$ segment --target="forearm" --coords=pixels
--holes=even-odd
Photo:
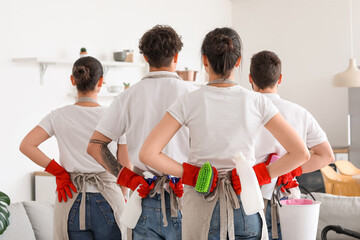
[[[38,147],[32,146],[20,146],[20,150],[21,152],[35,163],[40,166],[44,168],[46,168],[51,161],[51,159],[42,152]]]
[[[108,171],[112,174],[117,177],[122,167],[115,157],[110,151],[108,147],[109,142],[106,142],[101,140],[95,139],[91,139],[87,150],[88,154],[90,155],[101,165]]]
[[[121,166],[127,167],[128,169],[133,170],[133,166],[128,155],[127,146],[126,144],[118,144],[117,154],[117,158]]]
[[[301,166],[302,170],[303,173],[307,173],[315,171],[320,169],[326,166],[335,161],[334,155],[331,147],[328,141],[326,141],[322,143],[315,146],[311,148],[310,153],[311,153],[310,160]]]
[[[301,154],[302,153],[294,154],[287,153],[284,155],[279,159],[275,162],[271,164],[267,167],[270,177],[273,178],[280,176],[289,172],[302,165],[307,161],[308,161],[308,154],[305,153]]]
[[[182,177],[183,173],[183,169],[182,165],[166,155],[166,154],[161,153],[157,154],[147,154],[143,152],[140,152],[140,156],[139,154],[140,161],[149,166],[163,173],[178,177]]]

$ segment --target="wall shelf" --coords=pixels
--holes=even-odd
[[[63,59],[49,58],[30,57],[26,58],[12,58],[13,62],[25,63],[38,64],[40,68],[40,84],[44,84],[44,75],[49,65],[68,65],[72,66],[75,61],[76,60]],[[104,69],[104,77],[105,77],[110,68],[124,68],[132,67],[143,68],[147,65],[144,63],[125,62],[107,61],[101,61],[102,65]]]

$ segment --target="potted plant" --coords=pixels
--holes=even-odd
[[[130,83],[127,83],[123,82],[124,88],[124,90],[128,89],[130,87]]]
[[[86,48],[82,47],[80,50],[80,57],[82,57],[87,56],[87,52]]]
[[[4,193],[0,191],[0,235],[2,235],[5,230],[6,230],[10,223],[9,220],[10,213],[7,207],[7,205],[10,205],[10,198]]]

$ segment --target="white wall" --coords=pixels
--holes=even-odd
[[[300,104],[312,113],[326,132],[332,146],[342,146],[347,145],[347,129],[348,95],[346,88],[334,88],[331,84],[331,79],[334,74],[343,71],[347,68],[350,55],[349,1],[335,0],[234,0],[233,5],[233,26],[239,33],[243,41],[244,49],[243,67],[241,77],[242,86],[250,87],[248,80],[250,58],[253,54],[262,50],[271,50],[278,54],[283,64],[283,82],[280,86],[279,92],[282,97]],[[360,11],[359,1],[353,1],[354,25],[354,55],[360,62],[359,35],[360,16],[356,14]]]
[[[33,171],[41,169],[18,151],[20,141],[50,110],[74,102],[67,95],[71,90],[69,82],[70,66],[50,66],[46,72],[44,85],[39,85],[39,70],[37,66],[11,62],[12,57],[42,56],[76,59],[80,47],[87,47],[90,54],[103,60],[111,60],[112,51],[127,49],[137,49],[138,40],[145,31],[156,24],[167,24],[173,26],[183,37],[184,47],[179,60],[179,68],[186,67],[200,70],[200,46],[204,35],[215,27],[232,26],[239,32],[244,44],[244,53],[241,77],[241,84],[248,87],[249,60],[252,54],[264,49],[276,51],[283,62],[284,83],[280,85],[280,94],[285,98],[296,102],[310,110],[328,134],[332,145],[346,145],[347,89],[335,88],[330,85],[333,74],[345,70],[350,56],[348,14],[348,2],[340,0],[210,0],[151,0],[104,0],[52,1],[38,0],[34,1],[14,0],[5,2],[0,9],[0,27],[2,34],[0,49],[0,68],[2,88],[0,99],[2,103],[0,150],[1,154],[0,177],[0,191],[8,193],[14,202],[32,199],[33,190],[31,184]],[[126,81],[135,81],[140,74],[119,70],[111,70],[106,81],[116,84]],[[51,157],[57,158],[58,153],[55,139],[43,144],[42,149]],[[354,14],[354,29],[359,29],[360,17]],[[355,44],[354,49],[355,57],[360,61],[359,47]],[[360,5],[358,1],[354,1],[354,13],[359,11]],[[359,34],[354,31],[354,43],[360,42]],[[101,99],[102,103],[109,104],[105,99]]]
[[[169,24],[182,36],[184,47],[179,59],[179,69],[185,66],[196,69],[200,69],[200,46],[205,33],[218,26],[231,26],[231,8],[232,4],[230,0],[200,0],[196,1],[188,0],[177,1],[171,0],[139,0],[135,1],[127,0],[102,0],[56,1],[38,0],[34,1],[20,0],[14,0],[2,5],[0,12],[0,27],[2,34],[0,49],[0,67],[2,88],[0,99],[2,103],[0,147],[1,151],[0,180],[0,190],[10,195],[13,202],[32,199],[33,190],[31,184],[33,171],[41,169],[20,153],[18,147],[21,140],[50,110],[74,102],[67,95],[71,90],[69,79],[71,72],[70,66],[49,66],[45,76],[45,85],[39,85],[39,70],[37,66],[11,62],[12,57],[29,57],[33,56],[77,59],[80,47],[87,47],[89,54],[104,60],[111,60],[113,50],[133,49],[137,52],[138,41],[142,34],[156,24]],[[139,77],[128,79],[133,75],[120,70],[110,70],[107,81],[120,84],[124,81],[135,81]],[[43,145],[42,149],[51,157],[57,158],[58,153],[55,140],[51,140]]]

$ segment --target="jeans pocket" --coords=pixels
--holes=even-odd
[[[211,220],[209,230],[209,235],[220,233],[220,214],[219,201],[218,201],[215,206]]]
[[[69,212],[68,219],[68,224],[71,225],[73,224],[78,213],[78,210],[80,205],[81,199],[81,195],[79,194],[78,198],[75,200]]]
[[[180,219],[178,218],[173,218],[172,221],[173,226],[175,234],[175,239],[177,240],[181,240],[182,238],[182,221],[180,217]]]
[[[105,219],[108,224],[116,224],[114,216],[113,211],[108,202],[104,199],[99,199],[101,200],[96,200],[96,202]]]
[[[261,217],[259,213],[254,213],[256,214],[248,215],[244,218],[245,227],[245,231],[248,235],[250,237],[260,237],[262,232],[262,221]]]

